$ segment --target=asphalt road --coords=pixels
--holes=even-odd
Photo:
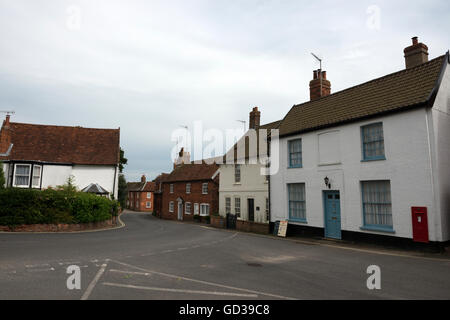
[[[450,261],[439,255],[429,258],[401,255],[391,252],[379,252],[362,248],[342,248],[314,243],[301,243],[242,233],[213,229],[202,225],[160,220],[144,213],[126,213],[121,217],[126,226],[120,229],[99,232],[68,234],[0,234],[0,299],[215,299],[431,299],[450,299]],[[381,270],[381,290],[368,290],[366,283],[369,276],[366,272],[369,265],[378,265]],[[67,267],[71,265],[79,265],[81,274],[81,289],[68,290],[66,283],[68,276]]]

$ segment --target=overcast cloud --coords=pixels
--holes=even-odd
[[[136,180],[144,173],[150,178],[171,170],[172,131],[183,125],[192,126],[195,120],[202,120],[205,128],[231,129],[242,127],[237,119],[247,120],[249,112],[254,105],[261,109],[263,123],[282,119],[292,105],[309,100],[309,81],[318,65],[309,52],[314,52],[321,56],[334,92],[404,68],[403,50],[415,36],[428,45],[431,59],[448,51],[448,31],[450,27],[450,1],[284,1],[258,0],[236,1],[190,1],[107,0],[103,1],[27,0],[0,0],[0,110],[16,110],[12,121],[45,124],[74,125],[105,128],[121,128],[121,145],[130,161],[125,171],[127,180]]]

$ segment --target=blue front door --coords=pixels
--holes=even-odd
[[[341,239],[341,226],[340,203],[340,195],[339,191],[324,191],[324,199],[325,221],[325,237],[328,238]]]

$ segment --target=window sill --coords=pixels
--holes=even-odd
[[[386,160],[386,157],[381,157],[379,158],[374,158],[362,159],[361,162],[366,162],[377,161],[381,161]]]
[[[303,168],[303,166],[288,166],[287,169],[298,169]]]
[[[395,234],[396,233],[394,229],[386,227],[370,226],[363,226],[359,229],[366,231],[371,231],[382,232]]]
[[[308,223],[306,219],[288,219],[289,222],[301,223],[306,224]]]

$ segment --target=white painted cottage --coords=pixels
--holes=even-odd
[[[450,62],[449,52],[428,62],[428,48],[414,37],[412,45],[404,50],[406,63],[405,69],[330,95],[330,84],[324,71],[314,71],[314,80],[310,82],[311,101],[292,107],[279,127],[280,141],[279,172],[271,177],[271,222],[288,219],[291,230],[315,233],[329,238],[378,237],[388,239],[396,237],[422,242],[445,242],[450,240]]]
[[[80,191],[93,184],[98,185],[117,199],[118,191],[118,181],[120,150],[120,129],[98,129],[74,127],[28,124],[11,122],[8,114],[0,132],[0,157],[6,177],[7,187],[43,189],[63,185],[67,182],[69,177],[73,177],[75,184]]]
[[[259,143],[259,133],[260,129],[267,130],[263,132],[270,135],[271,129],[276,129],[280,121],[274,122],[260,126],[260,112],[256,106],[250,113],[250,122],[249,130],[231,149],[224,158],[224,163],[220,165],[219,206],[219,214],[225,218],[227,214],[235,216],[237,220],[261,223],[269,223],[269,180],[267,175],[265,175],[265,165],[258,160],[258,149],[256,145]],[[254,132],[254,138],[250,140],[250,132]],[[242,153],[237,150],[240,145],[242,148]],[[253,142],[253,152],[249,144]]]

